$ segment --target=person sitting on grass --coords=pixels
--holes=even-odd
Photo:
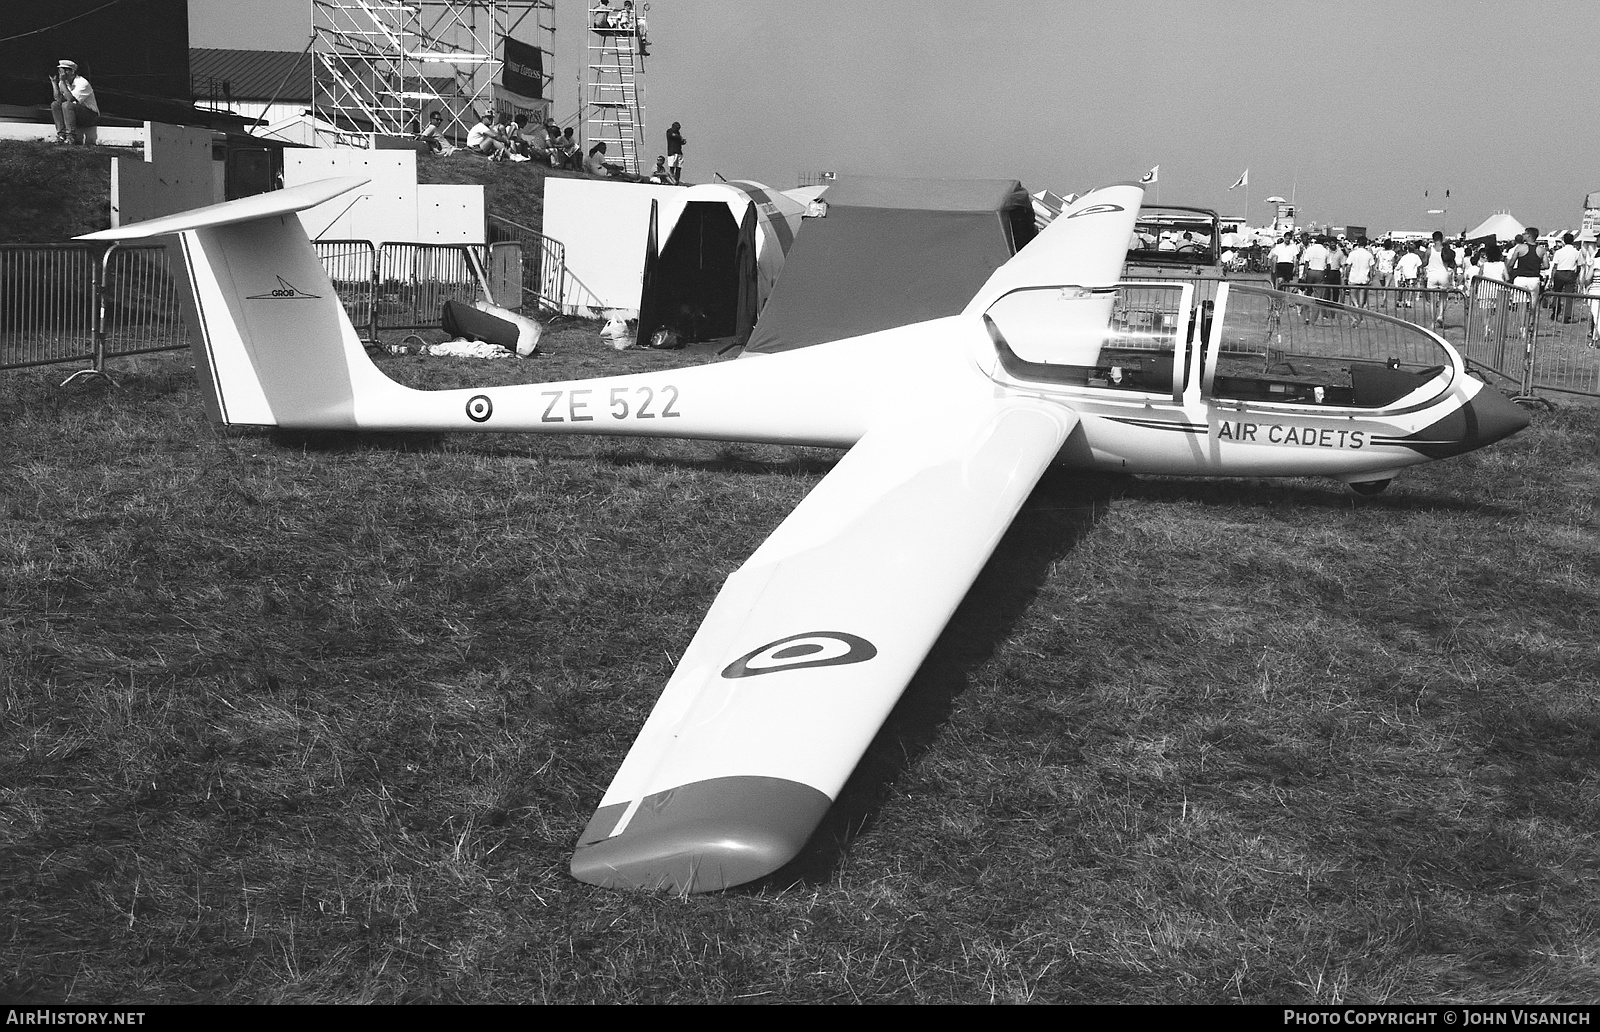
[[[617,166],[606,162],[607,145],[603,142],[597,142],[589,151],[584,164],[584,170],[590,174],[606,177],[610,177],[620,170]]]
[[[566,127],[561,133],[556,146],[552,152],[552,163],[558,167],[573,171],[582,171],[583,165],[583,154],[574,136],[574,131],[572,127]]]
[[[428,126],[421,132],[420,137],[432,154],[447,156],[453,153],[456,149],[444,135],[442,114],[436,111],[431,114]]]
[[[508,146],[514,158],[522,160],[536,160],[543,164],[548,162],[548,152],[545,146],[545,133],[540,129],[531,133],[527,131],[528,117],[524,114],[517,114],[509,127]]]
[[[468,132],[467,149],[484,155],[491,160],[504,160],[500,157],[506,152],[506,145],[490,123],[491,116],[486,116],[476,123]]]

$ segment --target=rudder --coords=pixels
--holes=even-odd
[[[128,240],[175,234],[190,288],[182,294],[191,328],[197,369],[210,417],[226,425],[355,427],[356,390],[395,389],[368,361],[356,332],[295,212],[360,186],[366,180],[345,178],[260,195],[85,236],[89,240]]]

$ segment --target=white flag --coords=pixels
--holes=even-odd
[[[1248,184],[1248,167],[1233,185],[1228,188],[1231,190],[1240,186]]]
[[[1140,185],[1154,183],[1158,181],[1159,165],[1155,165],[1140,178]]]

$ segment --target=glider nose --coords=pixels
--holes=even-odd
[[[1465,405],[1464,450],[1472,450],[1489,445],[1522,430],[1529,425],[1530,420],[1525,410],[1507,398],[1500,391],[1484,385]]]
[[[1432,424],[1406,438],[1395,439],[1392,443],[1403,444],[1432,459],[1439,459],[1461,454],[1485,447],[1525,428],[1530,423],[1527,413],[1495,389],[1479,381],[1469,380],[1469,385],[1476,385],[1475,393],[1457,406],[1450,398],[1451,410]]]

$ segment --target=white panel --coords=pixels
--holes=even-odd
[[[122,226],[213,204],[223,199],[221,172],[222,163],[212,160],[212,136],[211,131],[146,122],[145,160],[113,158],[111,221],[114,226]]]
[[[581,307],[637,311],[640,299],[644,254],[648,233],[650,201],[657,198],[664,208],[686,188],[645,184],[622,184],[598,180],[555,178],[545,179],[544,222],[542,233],[564,244],[567,270],[563,308]]]
[[[156,218],[155,175],[153,166],[137,159],[112,157],[110,208],[111,225],[115,228]]]
[[[484,188],[480,185],[451,185],[425,184],[417,187],[417,241],[430,243],[473,244],[486,244]]]
[[[418,240],[415,152],[332,149],[285,150],[285,187],[294,186],[336,177],[357,176],[371,180],[357,191],[300,213],[301,221],[312,239],[362,239],[374,242]]]

